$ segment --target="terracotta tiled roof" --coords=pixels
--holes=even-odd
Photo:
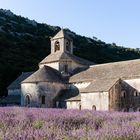
[[[100,79],[110,79],[119,78],[124,79],[140,77],[140,59],[136,59],[136,60],[125,61],[110,63],[102,64],[98,65],[94,65],[86,70],[77,74],[76,74],[71,77],[70,78],[70,83],[76,82],[89,81]]]
[[[46,66],[42,67],[42,68],[38,70],[22,82],[23,83],[27,83],[42,82],[52,82],[63,83],[63,79],[60,73],[56,70],[48,66]]]

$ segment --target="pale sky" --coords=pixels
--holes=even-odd
[[[49,25],[59,26],[64,28],[68,28],[73,31],[81,35],[92,37],[94,36],[103,41],[110,43],[114,42],[119,45],[127,47],[140,48],[140,0],[0,0],[0,8],[9,9],[16,14],[36,20],[37,22],[51,24]]]

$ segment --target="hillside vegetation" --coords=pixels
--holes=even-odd
[[[45,24],[37,23],[36,21],[25,18],[20,16],[14,15],[11,11],[7,10],[0,9],[0,95],[7,95],[6,87],[18,76],[24,71],[32,71],[36,70],[39,62],[50,53],[50,37],[54,36],[60,29],[60,27],[52,26]],[[68,29],[67,29],[74,42],[74,51],[75,55],[79,56],[86,59],[93,61],[96,63],[101,63],[117,61],[132,59],[140,58],[140,53],[138,50],[117,46],[115,43],[109,44],[97,39],[96,37],[91,38],[83,36],[78,35]]]

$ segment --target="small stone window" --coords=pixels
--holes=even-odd
[[[45,96],[43,96],[45,95],[41,96],[41,104],[45,104]]]
[[[55,44],[55,52],[60,50],[60,45],[59,41],[56,41]]]
[[[66,63],[64,66],[64,72],[67,73],[68,73],[68,65]]]
[[[125,98],[126,96],[126,91],[122,91],[121,93],[121,97]]]
[[[139,93],[137,92],[139,91],[134,91],[134,96],[137,97]]]

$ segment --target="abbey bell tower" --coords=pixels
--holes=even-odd
[[[58,52],[63,52],[61,53],[66,52],[72,54],[73,54],[73,42],[71,38],[67,35],[65,30],[63,29],[62,29],[52,38],[51,39],[51,54]]]
[[[47,66],[51,67],[59,71],[62,75],[62,76],[67,78],[68,77],[72,75],[78,71],[82,70],[89,67],[90,64],[93,64],[89,62],[88,61],[73,55],[73,40],[72,40],[69,35],[71,33],[63,29],[62,29],[52,38],[51,39],[51,53],[39,63],[39,68],[41,68],[46,65]]]

